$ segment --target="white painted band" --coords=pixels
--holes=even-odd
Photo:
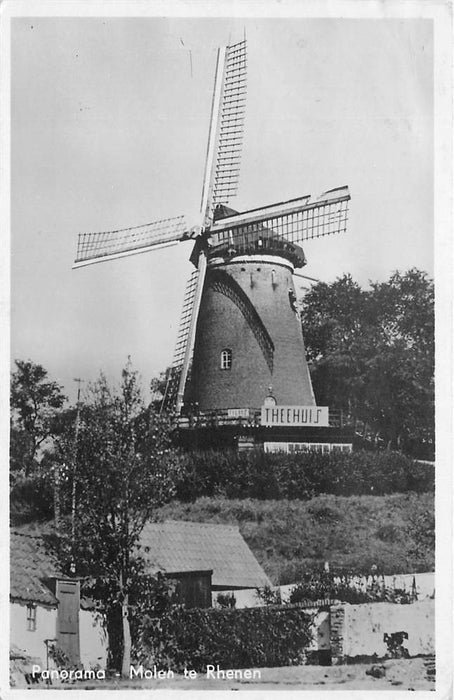
[[[256,254],[258,255],[238,256],[226,261],[224,258],[218,257],[209,260],[209,266],[213,267],[221,265],[227,266],[226,265],[250,263],[255,265],[259,263],[264,264],[277,265],[285,267],[291,270],[292,274],[294,271],[294,265],[283,257],[270,255]]]

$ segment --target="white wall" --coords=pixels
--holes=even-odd
[[[37,604],[36,613],[36,631],[27,631],[27,607],[25,603],[13,602],[10,608],[10,644],[13,644],[25,652],[32,657],[37,657],[40,661],[42,668],[46,668],[46,646],[44,642],[45,639],[55,639],[56,635],[57,608],[48,608]]]
[[[384,576],[384,580],[387,587],[404,589],[408,591],[412,591],[413,578],[415,582],[418,601],[428,597],[433,597],[435,593],[435,576],[434,572],[423,572],[425,573],[407,574],[403,574],[392,576]]]
[[[434,596],[435,588],[435,576],[434,572],[423,572],[425,573],[402,574],[391,576],[384,576],[384,582],[386,587],[404,589],[411,593],[413,581],[415,578],[416,589],[418,600]],[[354,577],[351,586],[360,590],[366,590],[372,581],[371,577],[364,576],[360,577]],[[297,584],[290,584],[286,585],[273,587],[274,590],[280,589],[282,601],[287,602],[291,593]],[[380,576],[379,584],[382,580]]]
[[[103,624],[103,617],[94,611],[81,609],[79,617],[80,641],[81,662],[86,669],[98,667],[105,669],[107,665],[108,637]]]
[[[313,635],[312,641],[308,647],[308,651],[329,650],[331,645],[330,642],[330,615],[329,611],[317,611],[313,609],[305,609],[304,612],[313,617],[312,629]]]
[[[38,659],[42,668],[46,668],[46,647],[44,639],[56,639],[57,608],[48,608],[37,604],[36,613],[36,631],[27,631],[27,608],[26,603],[12,602],[10,608],[10,644],[15,646],[24,651],[30,656]],[[103,625],[103,621],[100,615],[92,611],[81,609],[79,614],[81,662],[85,668],[92,668],[99,667],[105,669],[107,664],[108,637]],[[54,665],[50,659],[49,667]]]
[[[404,640],[404,646],[408,649],[410,656],[435,653],[435,602],[432,598],[405,605],[387,603],[377,603],[354,605],[345,604],[345,619],[343,633],[344,644],[343,651],[345,656],[351,657],[362,655],[370,656],[375,654],[382,658],[387,652],[387,647],[383,640],[384,633],[389,633],[404,631],[408,633],[408,640]]]
[[[265,604],[258,597],[255,589],[238,589],[236,590],[221,590],[223,591],[212,590],[212,603],[213,607],[217,607],[217,598],[218,594],[227,595],[233,595],[236,602],[235,608],[261,607]]]

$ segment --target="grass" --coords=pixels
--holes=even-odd
[[[424,514],[433,513],[434,503],[433,493],[403,493],[384,496],[343,496],[321,495],[307,501],[236,499],[230,500],[219,497],[202,497],[191,503],[173,502],[156,511],[156,520],[175,519],[234,524],[238,524],[241,533],[269,577],[277,584],[294,583],[303,572],[318,569],[328,560],[332,567],[365,572],[374,564],[385,574],[395,574],[434,570],[434,552],[430,537],[426,538],[423,547],[416,522],[424,522]]]

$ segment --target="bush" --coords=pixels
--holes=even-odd
[[[141,645],[146,657],[140,663],[155,664],[159,668],[181,671],[186,667],[204,672],[208,664],[219,664],[220,668],[243,668],[298,665],[304,662],[306,649],[312,640],[311,625],[312,618],[300,608],[290,607],[284,608],[218,609],[188,609],[177,607],[158,618],[148,618],[145,622]]]
[[[285,498],[306,500],[322,493],[346,496],[357,495],[382,495],[412,491],[419,493],[434,490],[434,468],[421,464],[397,452],[376,453],[365,451],[323,454],[312,452],[292,455],[280,454],[267,454],[258,450],[239,454],[232,450],[217,451],[208,450],[182,455],[182,477],[177,487],[177,498],[186,501],[202,496],[222,495],[228,498],[281,499]]]

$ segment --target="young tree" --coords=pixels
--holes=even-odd
[[[85,590],[104,605],[108,619],[108,628],[113,629],[121,614],[122,659],[121,668],[124,675],[129,675],[131,647],[130,613],[131,599],[144,584],[144,566],[137,547],[142,529],[156,507],[173,497],[179,468],[178,456],[171,446],[170,435],[172,427],[166,418],[160,416],[144,405],[139,388],[137,374],[128,363],[122,373],[122,381],[119,391],[112,390],[103,376],[92,386],[80,408],[79,423],[75,453],[76,505],[72,526],[68,525],[60,552],[68,567],[85,579]]]

